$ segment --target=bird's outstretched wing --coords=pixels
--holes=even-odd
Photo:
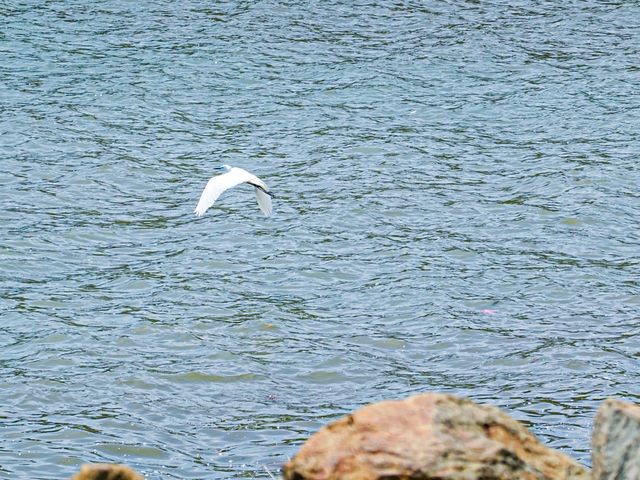
[[[219,196],[228,189],[245,182],[251,179],[252,175],[242,169],[232,168],[229,172],[213,177],[209,180],[202,193],[194,212],[199,217],[203,216],[207,209],[211,207]]]
[[[255,189],[258,205],[266,217],[270,216],[272,212],[272,205],[271,196],[260,189],[256,187]]]

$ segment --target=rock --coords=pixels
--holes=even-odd
[[[367,406],[324,427],[310,438],[284,467],[284,478],[288,480],[380,480],[424,479],[451,480],[492,479],[511,480],[587,480],[590,476],[589,471],[574,460],[541,444],[523,425],[495,407],[476,404],[469,400],[449,395],[429,393],[415,396],[402,401],[385,401]]]
[[[600,407],[596,416],[592,439],[592,452],[593,480],[622,479],[640,479],[640,406],[634,404],[608,398]]]
[[[108,464],[86,464],[81,467],[80,472],[73,477],[72,480],[145,480],[142,476],[130,468],[124,465]]]

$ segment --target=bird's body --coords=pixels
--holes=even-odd
[[[219,196],[226,190],[243,183],[247,183],[255,187],[258,204],[265,216],[270,216],[272,212],[271,194],[267,185],[260,179],[254,175],[243,169],[226,165],[220,167],[225,173],[213,177],[209,180],[202,193],[194,212],[199,217],[203,216],[207,209],[211,207]]]

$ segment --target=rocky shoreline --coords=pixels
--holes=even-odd
[[[604,402],[597,412],[592,439],[592,471],[566,455],[544,445],[522,424],[494,406],[477,404],[468,399],[439,393],[425,393],[402,400],[390,400],[368,405],[324,427],[310,437],[291,460],[283,466],[284,480],[495,480],[640,480],[640,406],[610,398]],[[72,480],[143,480],[142,476],[126,466],[98,464],[84,466]]]

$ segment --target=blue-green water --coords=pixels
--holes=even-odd
[[[434,390],[459,394],[501,406],[547,443],[589,464],[590,429],[597,405],[608,395],[639,401],[640,313],[640,166],[640,6],[635,2],[229,2],[1,2],[0,11],[0,477],[66,478],[88,461],[127,462],[150,478],[268,478],[318,427],[368,402]],[[250,186],[227,192],[201,220],[191,214],[205,183],[220,162],[240,166],[262,177],[277,196],[273,218],[262,217]]]

